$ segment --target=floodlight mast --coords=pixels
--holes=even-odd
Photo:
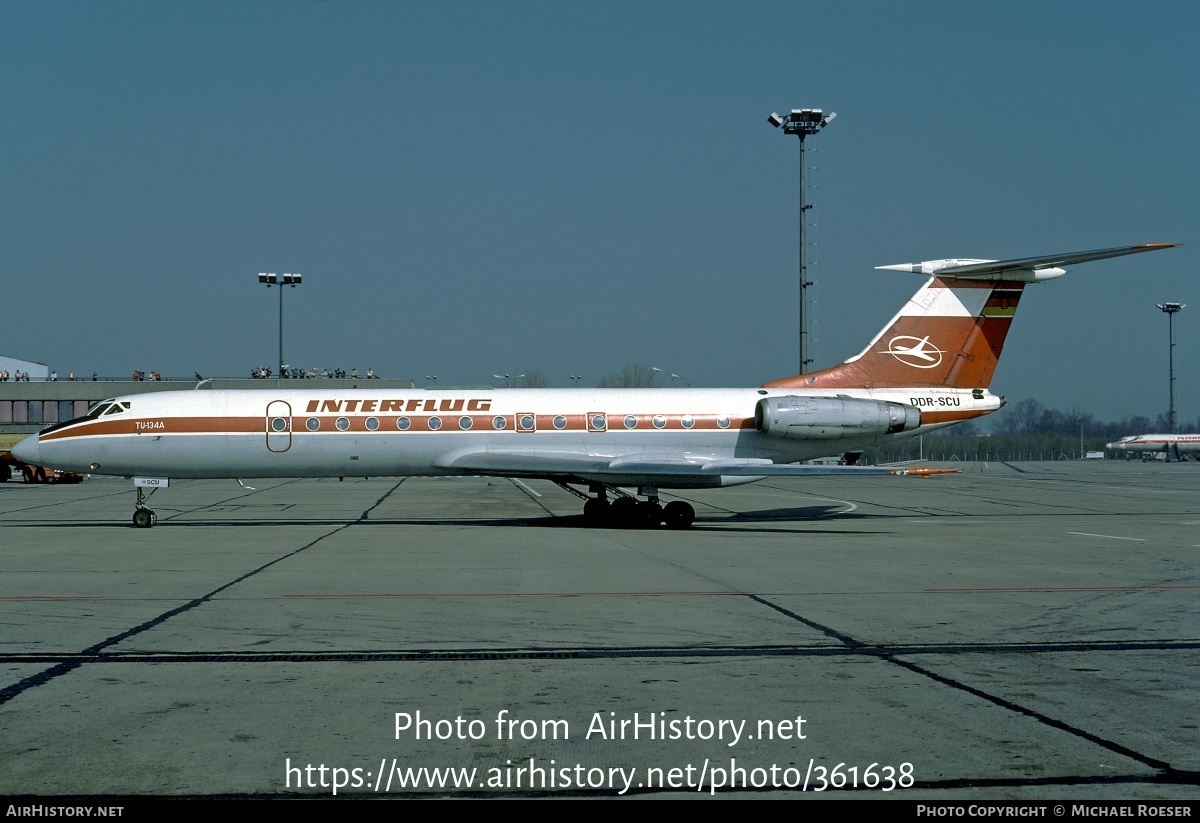
[[[302,282],[302,273],[287,273],[280,275],[273,273],[258,273],[258,282],[268,287],[279,286],[279,372],[277,376],[281,380],[284,376],[283,339],[283,286],[287,285],[294,288]]]
[[[809,341],[808,322],[815,311],[809,312],[809,288],[816,285],[815,281],[809,281],[808,274],[806,223],[806,211],[813,207],[805,202],[805,138],[818,132],[836,117],[835,111],[825,116],[821,109],[792,109],[788,115],[781,116],[773,112],[768,119],[769,123],[776,128],[783,128],[784,133],[797,136],[800,142],[799,167],[799,275],[800,287],[799,310],[799,357],[800,374],[805,373],[813,362],[809,355]]]
[[[1168,421],[1169,433],[1176,433],[1175,386],[1174,354],[1175,340],[1173,328],[1173,316],[1187,306],[1177,302],[1165,302],[1156,306],[1167,315],[1169,323],[1169,404]]]

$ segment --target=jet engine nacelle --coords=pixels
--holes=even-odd
[[[866,437],[890,434],[912,430],[920,426],[921,417],[919,409],[911,405],[892,402],[844,397],[814,397],[785,396],[760,399],[755,408],[755,427],[761,433],[778,437],[819,440]]]

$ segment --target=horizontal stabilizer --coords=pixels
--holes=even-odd
[[[960,259],[946,259],[875,267],[880,270],[900,271],[966,279],[1031,281],[1050,279],[1064,273],[1062,266],[1175,247],[1174,243],[1149,243],[1130,246],[999,261]]]

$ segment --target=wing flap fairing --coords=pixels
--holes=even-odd
[[[565,453],[476,451],[458,453],[438,462],[439,467],[470,473],[503,476],[558,478],[568,476],[611,482],[621,479],[635,478],[635,482],[652,486],[656,481],[682,478],[757,477],[782,476],[907,474],[910,470],[884,466],[858,466],[774,463],[767,459],[723,457],[715,455],[651,455],[633,454],[614,457],[588,456]]]

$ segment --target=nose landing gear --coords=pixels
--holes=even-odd
[[[155,512],[146,506],[146,501],[156,490],[169,486],[169,478],[155,478],[135,477],[134,482],[137,494],[136,506],[132,518],[132,525],[136,528],[150,528],[158,521]],[[150,491],[148,494],[143,490],[150,487]]]

